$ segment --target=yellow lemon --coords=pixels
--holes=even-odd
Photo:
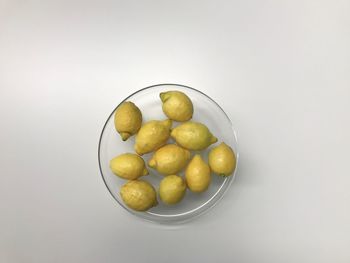
[[[160,98],[163,103],[162,107],[163,111],[168,118],[177,121],[181,122],[190,120],[192,118],[193,112],[193,106],[192,102],[188,96],[182,92],[178,91],[170,91],[166,92],[160,93]]]
[[[123,141],[127,140],[129,137],[137,133],[137,132],[140,128],[142,123],[142,116],[141,112],[137,106],[134,103],[130,102],[123,102],[123,103],[119,105],[115,112],[114,119],[115,128],[120,135]]]
[[[169,144],[162,147],[156,151],[152,157],[148,162],[149,166],[155,169],[160,173],[166,175],[175,174],[181,171],[186,165],[190,158],[190,151],[182,148],[174,144]]]
[[[187,185],[190,190],[194,192],[203,192],[207,190],[209,186],[211,181],[211,177],[209,165],[205,163],[205,161],[201,158],[202,157],[198,154],[193,157],[186,169],[185,176]]]
[[[185,148],[191,150],[202,150],[206,148],[213,143],[217,142],[217,138],[214,136],[212,134],[207,127],[203,124],[196,122],[189,121],[182,124],[173,129],[171,133],[171,137],[175,138],[176,143]]]
[[[170,131],[172,123],[171,119],[162,121],[153,120],[148,122],[143,125],[137,134],[134,148],[136,152],[140,155],[151,152],[158,149],[166,143],[170,135]]]
[[[184,180],[180,176],[176,175],[170,175],[165,177],[165,178],[161,180],[159,190],[160,197],[163,202],[167,204],[175,204],[181,201],[183,198],[185,194],[186,190],[186,184]]]
[[[110,161],[110,167],[113,173],[118,176],[124,179],[132,180],[148,174],[148,170],[146,169],[144,160],[139,156],[135,154],[130,153],[126,153],[118,156],[114,158]]]
[[[235,169],[236,165],[236,157],[231,147],[230,147],[224,143],[221,143],[221,144],[214,148],[209,152],[209,165],[212,171],[217,174],[224,176],[228,176],[232,174]]]
[[[155,190],[151,184],[145,181],[141,180],[133,180],[128,182],[121,187],[120,194],[122,199],[127,206],[134,210],[139,211],[145,211],[158,204]]]

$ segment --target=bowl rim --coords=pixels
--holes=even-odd
[[[98,162],[100,174],[106,187],[113,198],[121,207],[129,213],[135,215],[135,217],[141,220],[157,224],[166,225],[182,224],[186,222],[190,221],[206,213],[212,209],[223,197],[232,184],[235,179],[238,168],[239,158],[239,153],[238,138],[236,130],[233,125],[231,120],[227,114],[219,104],[213,99],[209,96],[203,92],[192,87],[186,85],[173,83],[162,83],[145,87],[135,91],[120,102],[113,110],[106,120],[104,124],[99,137],[98,148]],[[189,218],[180,220],[172,221],[163,221],[153,220],[150,218],[139,215],[144,212],[139,212],[127,209],[113,194],[104,177],[101,165],[101,155],[100,157],[102,138],[108,122],[113,115],[116,109],[124,102],[136,94],[145,90],[160,86],[176,86],[189,89],[197,92],[207,97],[210,101],[214,102],[217,107],[223,112],[226,118],[229,122],[234,136],[235,142],[236,167],[227,186],[222,193],[214,203],[205,209],[196,214]],[[198,208],[200,208],[211,202],[210,201],[216,196],[216,194],[205,203]],[[177,214],[172,216],[166,216],[169,218],[176,218]]]

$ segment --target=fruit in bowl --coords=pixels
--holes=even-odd
[[[186,201],[186,192],[188,188],[193,198],[199,197],[209,191],[213,184],[213,176],[217,175],[226,177],[232,175],[236,167],[236,155],[232,148],[223,142],[216,146],[218,139],[212,132],[213,126],[209,127],[203,122],[199,122],[194,116],[194,105],[190,97],[185,92],[174,90],[159,93],[161,109],[168,119],[155,119],[142,123],[144,115],[136,104],[131,101],[123,102],[116,110],[114,116],[114,125],[121,138],[127,145],[134,142],[132,136],[135,135],[134,147],[110,160],[109,165],[110,169],[119,179],[130,180],[120,187],[120,196],[125,205],[133,210],[144,212],[158,205],[157,195],[163,205],[174,207],[178,204]],[[158,176],[157,173],[162,174],[157,193],[154,182],[143,180],[143,176],[150,179]],[[206,161],[208,152],[208,162]],[[192,152],[194,157],[191,159]],[[131,142],[124,141],[131,140]]]

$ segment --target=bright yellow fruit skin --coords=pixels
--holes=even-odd
[[[166,204],[170,204],[169,205],[178,203],[182,200],[185,194],[186,190],[186,184],[184,180],[180,176],[176,175],[169,175],[164,178],[160,183],[159,192],[161,200]]]
[[[155,169],[160,173],[166,175],[175,174],[181,171],[185,167],[188,162],[190,158],[190,151],[183,148],[174,144],[169,144],[160,148],[156,151],[152,157],[148,162],[149,166]]]
[[[169,120],[159,121],[155,120],[145,123],[141,128],[137,134],[135,143],[134,148],[136,152],[140,155],[151,152],[158,149],[166,143],[170,135],[170,130],[172,125],[172,121],[168,119]]]
[[[110,161],[110,168],[114,174],[124,179],[132,180],[148,174],[148,170],[146,169],[144,160],[139,156],[136,154],[129,153],[125,153],[118,156],[114,158]]]
[[[117,131],[120,135],[123,141],[125,141],[131,136],[137,133],[137,132],[140,128],[142,123],[142,116],[141,112],[137,106],[134,103],[130,102],[124,102],[115,110],[114,121],[115,127]]]
[[[168,118],[173,120],[175,121],[182,122],[187,121],[191,119],[193,114],[193,106],[192,102],[188,96],[182,92],[178,91],[170,91],[166,92],[160,93],[160,98],[163,103],[162,107],[163,111]]]
[[[120,194],[122,199],[127,206],[132,209],[138,211],[145,211],[158,204],[156,192],[153,186],[149,183],[145,181],[141,180],[133,180],[128,182],[121,187]]]
[[[185,176],[187,185],[190,190],[197,193],[206,191],[208,188],[211,182],[211,172],[208,164],[203,160],[199,154],[198,154],[193,157],[193,158],[188,165],[186,169]]]
[[[230,147],[224,143],[222,143],[216,147],[213,148],[209,153],[209,165],[212,171],[217,174],[223,176],[228,176],[232,174],[236,167],[236,157],[231,147]]]
[[[190,121],[182,124],[173,129],[171,133],[171,137],[175,139],[176,143],[185,148],[189,150],[203,150],[213,143],[217,142],[217,138],[213,135],[205,125],[197,122]]]

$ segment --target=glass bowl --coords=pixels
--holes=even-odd
[[[102,130],[99,143],[98,152],[98,159],[101,174],[106,186],[113,197],[122,207],[132,214],[143,219],[154,222],[166,224],[182,223],[198,216],[212,208],[223,196],[230,186],[235,177],[235,171],[233,175],[228,177],[222,177],[212,173],[212,179],[211,184],[207,191],[203,193],[194,193],[187,189],[184,199],[179,203],[175,205],[166,205],[162,203],[158,195],[158,205],[145,212],[139,212],[132,210],[123,203],[119,193],[121,186],[127,182],[113,174],[108,166],[111,159],[120,154],[127,152],[134,152],[135,136],[130,137],[127,141],[123,142],[114,127],[114,110],[109,116]],[[214,135],[218,138],[218,142],[212,145],[205,150],[200,152],[203,159],[207,162],[210,149],[223,142],[232,147],[236,155],[238,165],[238,156],[237,137],[229,118],[223,110],[215,101],[205,94],[193,88],[182,85],[174,84],[160,84],[144,88],[130,95],[121,102],[131,101],[139,107],[142,113],[143,119],[143,123],[150,120],[163,120],[167,118],[162,110],[162,103],[159,97],[159,93],[171,90],[178,90],[183,92],[189,96],[193,103],[194,107],[194,112],[192,120],[205,124]],[[160,180],[165,177],[161,175],[155,170],[148,167],[150,174],[140,178],[151,183],[158,190]],[[153,152],[142,156],[147,164]],[[173,127],[180,124],[177,122],[173,122]],[[184,177],[184,171],[179,174]],[[174,142],[171,138],[168,142]],[[195,154],[192,150],[192,156]]]

